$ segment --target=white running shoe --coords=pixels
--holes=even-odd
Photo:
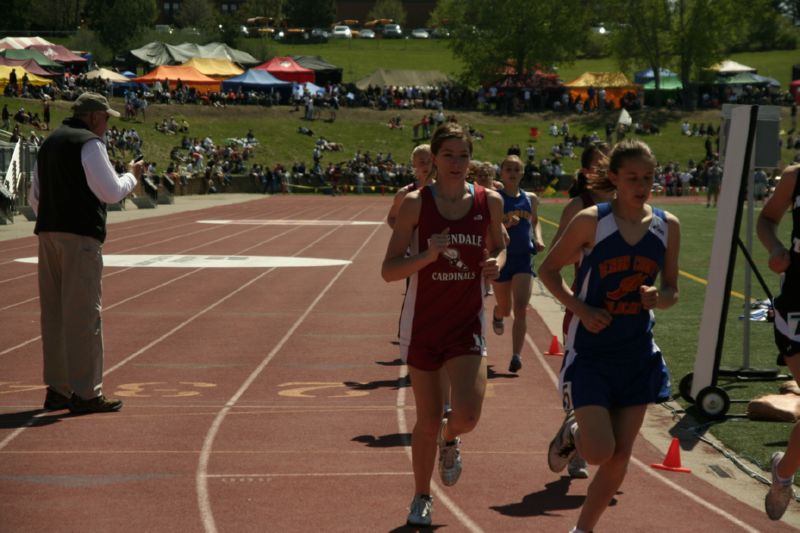
[[[439,473],[442,483],[446,486],[451,486],[455,485],[459,478],[462,470],[462,463],[460,455],[460,439],[458,438],[448,444],[444,439],[445,428],[448,420],[443,418],[438,438],[439,453],[438,464]]]
[[[585,479],[589,477],[589,472],[587,463],[577,452],[569,462],[567,468],[568,473],[571,478],[578,479]]]
[[[432,520],[431,516],[433,503],[431,495],[415,495],[410,505],[410,511],[407,520],[407,525],[412,526],[419,526],[426,527],[432,525]]]
[[[556,473],[563,471],[569,462],[577,452],[574,441],[571,428],[575,421],[574,413],[570,411],[549,446],[548,453],[548,465],[551,471]]]
[[[771,520],[778,520],[782,517],[786,510],[790,501],[794,499],[793,484],[793,476],[786,482],[778,480],[777,469],[778,464],[784,456],[784,452],[775,452],[772,456],[770,461],[772,477],[772,482],[769,490],[765,498],[765,509],[768,516]]]

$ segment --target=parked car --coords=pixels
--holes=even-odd
[[[441,27],[433,29],[430,35],[433,38],[450,38],[450,33],[448,29],[446,28]]]
[[[402,30],[399,24],[396,24],[385,24],[383,27],[383,34],[382,32],[384,38],[402,38],[403,34]]]
[[[311,31],[311,37],[314,38],[320,38],[327,39],[332,36],[331,35],[327,30],[320,28],[313,28]]]
[[[417,39],[428,39],[430,36],[427,30],[423,28],[418,28],[411,31],[411,37]]]
[[[336,39],[337,38],[352,39],[352,31],[348,26],[342,25],[333,26],[332,37]]]
[[[374,39],[375,37],[375,32],[370,29],[366,28],[361,30],[360,29],[359,38],[364,39]]]

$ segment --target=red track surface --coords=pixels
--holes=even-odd
[[[353,260],[347,267],[239,269],[106,268],[104,282],[106,361],[105,393],[126,400],[120,413],[76,417],[40,411],[43,396],[35,266],[11,260],[36,254],[34,237],[0,243],[0,492],[0,531],[388,531],[403,527],[413,488],[407,443],[414,417],[413,399],[394,345],[403,283],[385,284],[378,274],[390,231],[385,225],[337,226],[197,225],[199,219],[304,219],[382,221],[389,207],[389,198],[275,197],[236,205],[112,225],[105,254],[220,254],[318,257]],[[529,334],[538,346],[527,345],[520,376],[506,374],[508,338],[489,335],[491,385],[479,429],[464,438],[464,473],[456,487],[435,490],[435,526],[452,531],[567,531],[575,522],[589,482],[551,475],[546,466],[546,447],[562,416],[552,377],[561,359],[542,357],[551,335],[534,311],[529,311]],[[663,460],[663,453],[640,439],[627,479],[597,529],[604,531],[783,531],[791,528],[723,494],[694,475],[657,473],[645,465]]]

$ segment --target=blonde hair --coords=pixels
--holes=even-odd
[[[636,139],[625,139],[615,145],[609,154],[601,159],[597,166],[596,170],[587,176],[588,185],[591,190],[603,192],[610,192],[616,190],[616,188],[610,179],[609,172],[617,173],[627,160],[634,159],[641,159],[655,166],[657,162],[649,146],[643,142]]]
[[[502,161],[500,165],[500,170],[508,163],[514,163],[519,164],[520,168],[524,168],[523,164],[520,157],[515,154],[510,154],[505,157]]]
[[[412,151],[410,155],[411,160],[413,164],[413,162],[417,153],[421,152],[426,151],[432,154],[431,147],[429,144],[420,144],[415,147]]]

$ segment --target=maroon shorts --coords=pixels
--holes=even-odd
[[[407,346],[401,346],[401,350],[408,365],[419,370],[428,371],[437,371],[444,365],[447,360],[462,356],[471,355],[478,355],[484,357],[487,355],[485,340],[481,338],[479,342],[462,342],[444,346],[419,346],[415,345]]]

